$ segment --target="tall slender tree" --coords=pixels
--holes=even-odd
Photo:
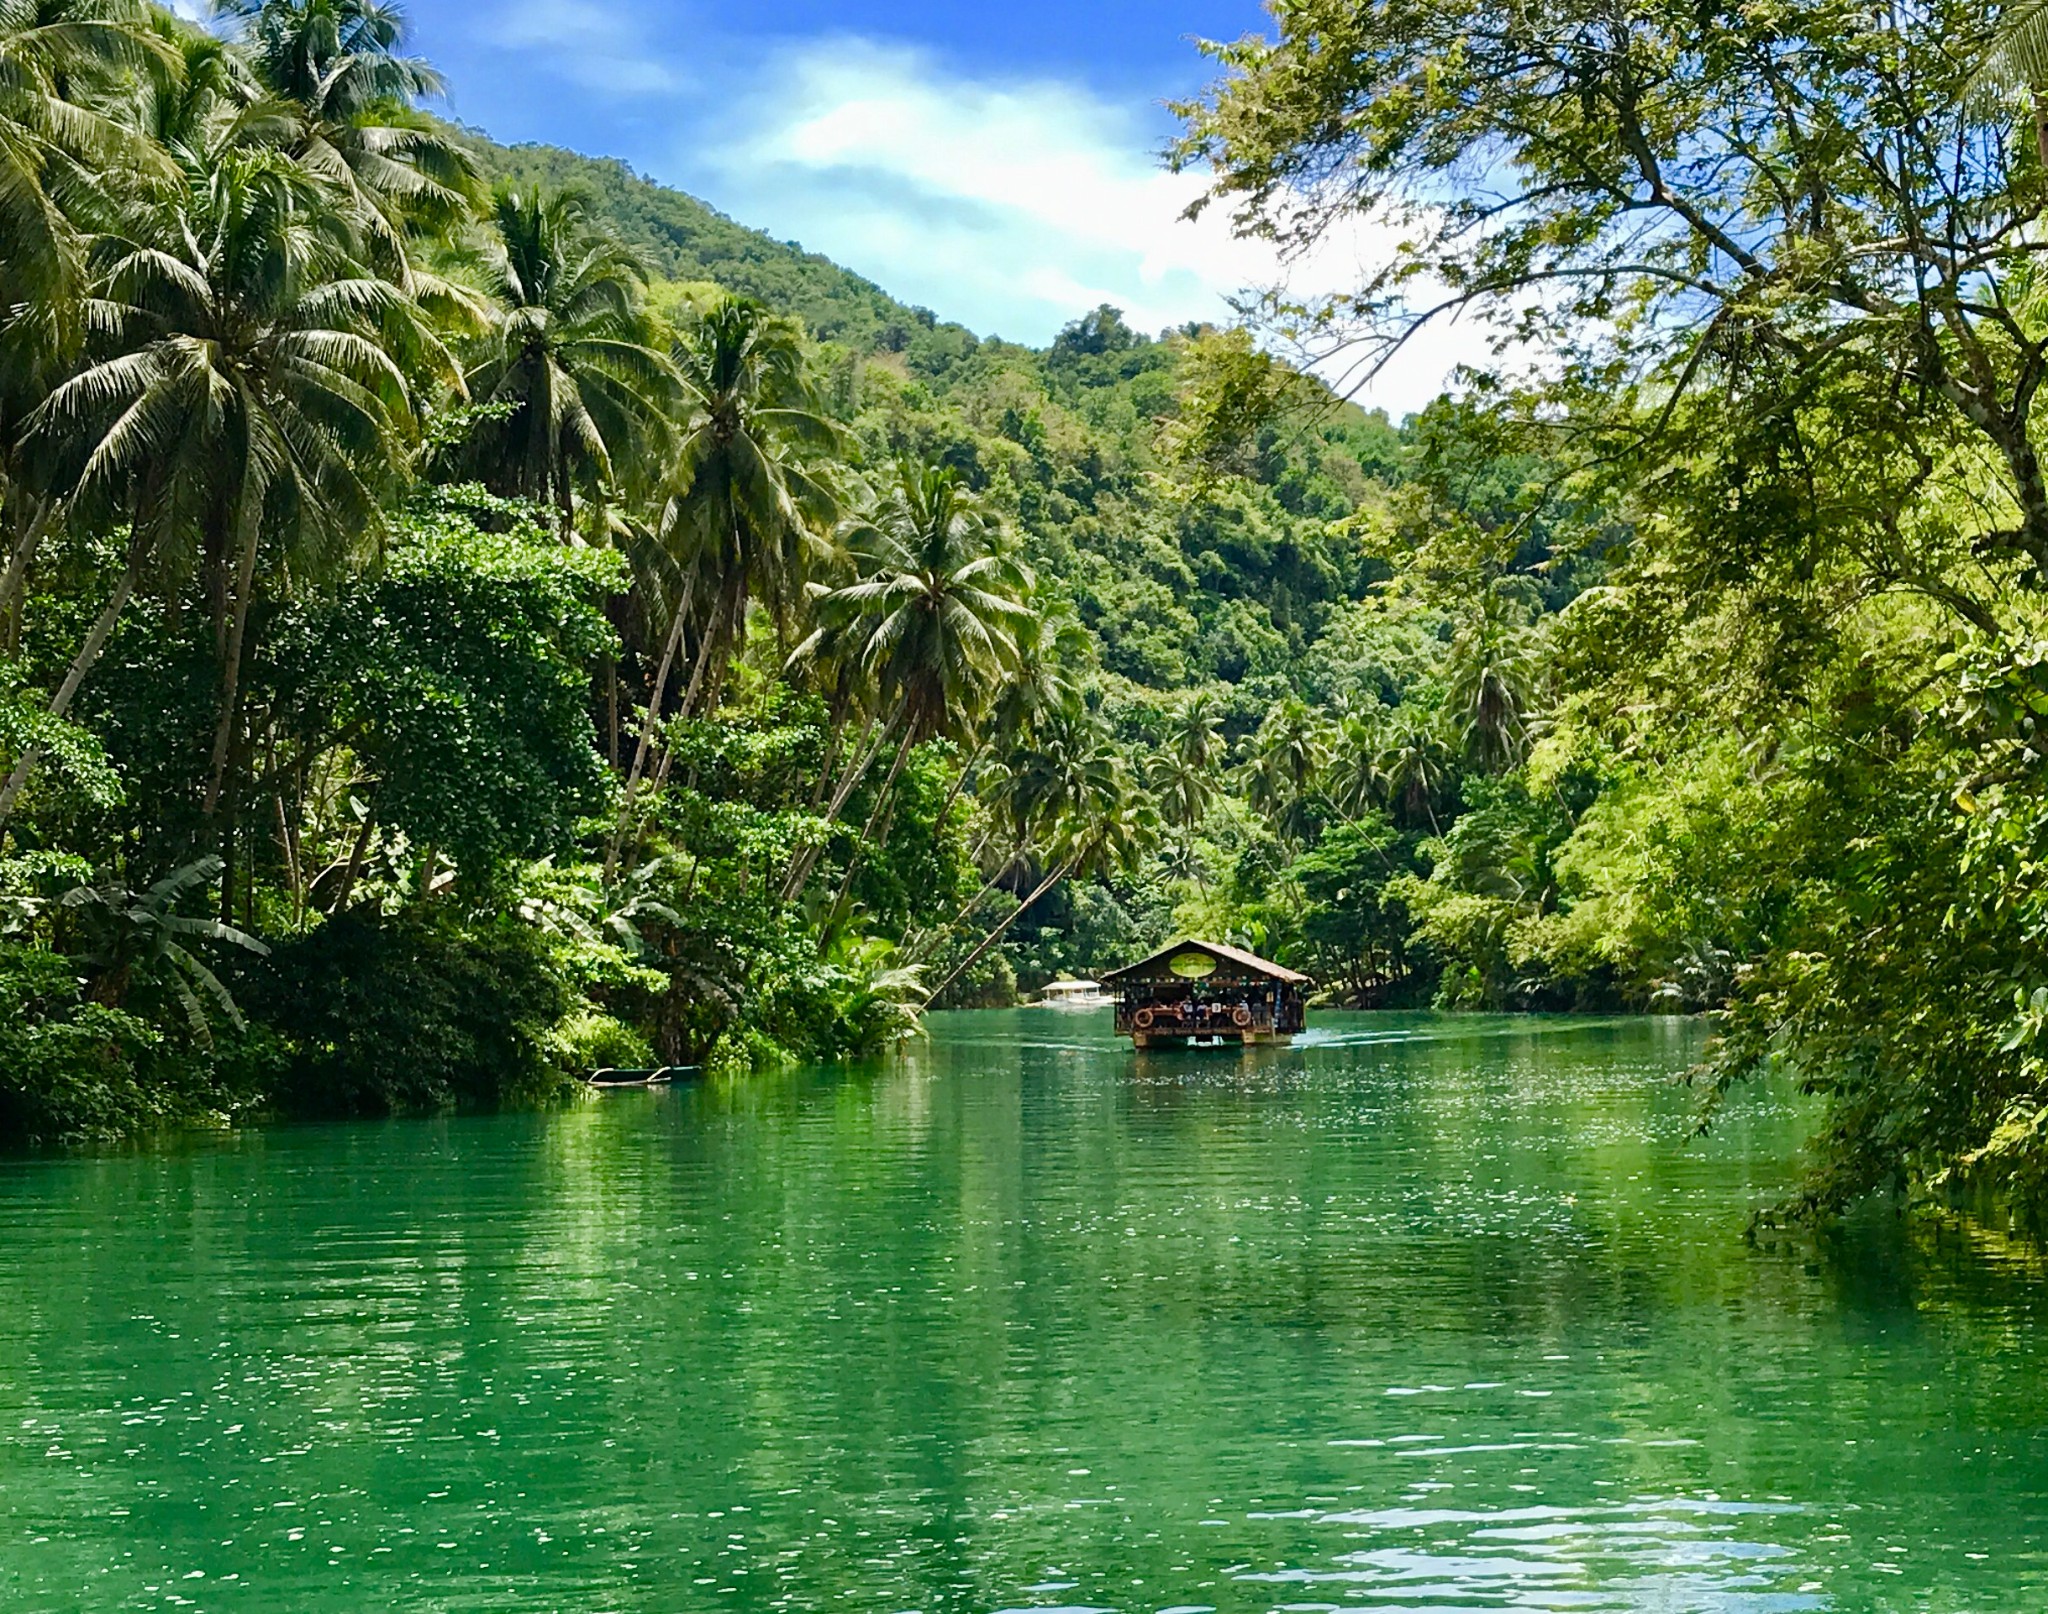
[[[495,192],[482,243],[483,277],[492,300],[490,330],[478,345],[467,379],[471,397],[501,410],[483,417],[454,457],[495,491],[540,500],[554,509],[565,542],[576,532],[577,496],[605,499],[623,468],[659,463],[668,434],[668,411],[679,389],[675,371],[653,342],[643,305],[646,268],[614,235],[595,224],[579,195],[502,186]]]
[[[464,222],[482,195],[475,162],[454,135],[419,111],[417,103],[445,90],[439,74],[423,60],[401,54],[408,28],[401,8],[371,0],[217,0],[216,12],[235,21],[254,71],[267,91],[296,110],[301,122],[291,149],[307,168],[344,192],[366,222],[379,267],[402,277],[408,270],[404,236],[411,230],[447,230]]]
[[[874,834],[912,750],[922,742],[958,731],[987,706],[999,678],[1016,662],[1016,626],[1031,614],[1023,602],[1030,575],[1002,550],[999,526],[990,512],[969,494],[951,469],[900,463],[877,505],[851,538],[860,578],[817,599],[822,621],[849,631],[859,659],[892,711],[887,728],[897,739],[897,750],[843,876],[839,895],[843,901],[861,855]]]
[[[393,351],[430,355],[438,348],[403,293],[365,270],[352,251],[359,237],[331,190],[251,126],[262,114],[235,109],[207,127],[201,143],[177,148],[178,182],[151,188],[93,248],[101,327],[82,370],[52,393],[30,422],[32,444],[57,464],[56,479],[88,514],[126,522],[135,532],[116,602],[152,561],[175,575],[197,567],[211,604],[221,675],[219,716],[206,796],[209,813],[218,805],[231,765],[248,624],[260,572],[281,580],[329,570],[376,533],[384,493],[403,472],[413,427],[411,389]]]
[[[1038,882],[1001,921],[982,937],[931,994],[940,999],[1029,911],[1062,880],[1117,869],[1132,870],[1157,843],[1158,813],[1137,787],[1127,763],[1104,730],[1090,720],[1079,718],[1052,724],[1013,769],[1019,811],[1042,836]]]
[[[710,584],[694,597],[705,613],[684,703],[686,711],[707,702],[720,685],[724,666],[745,631],[749,602],[759,601],[772,613],[785,650],[792,618],[825,557],[842,502],[824,467],[845,447],[844,433],[822,412],[809,370],[800,326],[750,299],[723,295],[690,318],[673,349],[687,401],[660,523],[664,545]]]
[[[1530,631],[1507,600],[1493,591],[1479,598],[1450,644],[1447,706],[1457,722],[1468,758],[1483,769],[1499,773],[1515,766],[1527,752],[1530,720],[1537,703],[1541,664],[1533,649]]]
[[[1322,716],[1296,696],[1274,705],[1250,743],[1242,773],[1248,800],[1266,815],[1280,835],[1298,843],[1310,835],[1315,783],[1330,755]]]

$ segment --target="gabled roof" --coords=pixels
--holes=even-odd
[[[1184,938],[1137,962],[1102,976],[1102,982],[1106,985],[1131,977],[1144,975],[1174,956],[1187,951],[1205,952],[1221,961],[1235,964],[1249,971],[1286,984],[1308,985],[1309,977],[1230,945],[1192,938]]]

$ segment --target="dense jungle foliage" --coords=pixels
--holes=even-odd
[[[439,81],[371,0],[234,0],[209,32],[131,0],[0,0],[0,1004],[0,1138],[73,1139],[222,1115],[418,1110],[542,1097],[591,1067],[863,1056],[911,1030],[926,1004],[997,1003],[1191,931],[1254,946],[1359,1006],[1713,1011],[1724,1026],[1712,1086],[1781,1064],[1829,1100],[1807,1210],[1829,1213],[1880,1187],[2048,1191],[2048,976],[2040,885],[2048,500],[2032,418],[2048,342],[2036,272],[2045,162],[2020,38],[1961,3],[1878,19],[1800,0],[1763,13],[1646,1],[1526,15],[1467,4],[1279,0],[1274,38],[1231,46],[1180,150],[1244,227],[1302,248],[1357,217],[1401,216],[1403,245],[1355,295],[1268,307],[1269,339],[1206,326],[1146,334],[1100,307],[1040,351],[975,334],[604,161],[500,146],[425,113]],[[1432,309],[1501,321],[1502,365],[1400,424],[1346,405],[1277,354],[1291,341],[1369,374]]]

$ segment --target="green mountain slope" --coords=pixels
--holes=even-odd
[[[952,464],[1008,511],[1038,572],[1056,583],[1089,630],[1107,687],[1139,697],[1211,684],[1229,686],[1236,729],[1248,728],[1276,697],[1330,677],[1315,649],[1324,627],[1375,573],[1343,524],[1400,470],[1401,445],[1387,421],[1325,399],[1325,419],[1305,433],[1266,428],[1263,442],[1246,444],[1245,475],[1198,501],[1162,496],[1161,430],[1177,413],[1204,338],[1195,328],[1154,337],[1128,328],[1114,310],[1076,311],[1076,323],[1046,350],[986,339],[908,304],[826,258],[741,225],[691,196],[641,177],[623,163],[540,145],[505,147],[471,134],[478,159],[491,178],[575,189],[669,282],[712,282],[799,317],[826,348],[839,412],[854,423],[872,459],[908,454]]]
[[[823,257],[740,224],[693,197],[637,175],[623,161],[588,156],[545,145],[501,146],[471,131],[470,144],[488,177],[582,191],[630,244],[644,253],[659,275],[678,282],[711,281],[801,317],[816,336],[861,350],[904,345],[913,329],[932,326],[932,314],[903,305],[878,286]]]
[[[1187,394],[1200,388],[1215,338],[1195,327],[1154,336],[1128,328],[1114,309],[1085,310],[1048,349],[977,337],[821,256],[741,225],[692,197],[637,175],[624,163],[545,146],[502,147],[472,132],[475,153],[489,177],[577,190],[668,282],[717,284],[799,317],[824,346],[836,411],[853,424],[871,462],[904,454],[952,465],[1007,512],[1035,568],[1074,608],[1090,638],[1103,700],[1126,714],[1192,688],[1216,689],[1234,737],[1250,732],[1274,701],[1298,690],[1321,696],[1385,681],[1381,672],[1357,670],[1358,645],[1333,655],[1323,636],[1341,621],[1347,638],[1374,637],[1355,617],[1372,581],[1386,573],[1369,558],[1356,521],[1404,477],[1408,444],[1388,420],[1324,397],[1308,418],[1256,428],[1228,477],[1190,500],[1164,445]]]

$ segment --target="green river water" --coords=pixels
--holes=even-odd
[[[1788,1184],[1807,1117],[1786,1095],[1748,1094],[1711,1138],[1694,1138],[1695,1097],[1673,1081],[1699,1051],[1690,1025],[1329,1016],[1293,1051],[1135,1056],[1110,1038],[1106,1014],[941,1015],[929,1043],[887,1067],[603,1097],[565,1114],[257,1130],[117,1156],[0,1161],[0,1614],[180,1608],[229,1614],[669,1614],[673,1611],[1329,1610],[2030,1611],[2048,1608],[2048,1359],[2041,1273],[2017,1253],[1864,1225],[1830,1249],[1745,1244],[1748,1212]]]

